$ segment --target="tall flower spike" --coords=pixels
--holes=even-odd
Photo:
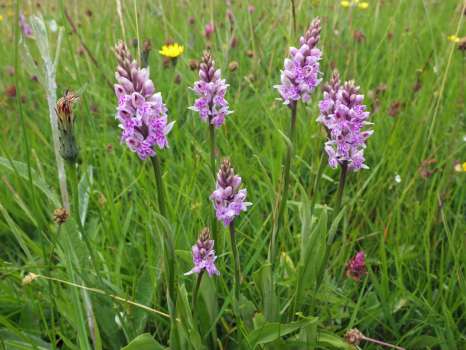
[[[168,147],[167,135],[172,129],[174,122],[168,123],[167,116],[167,109],[164,103],[160,92],[156,93],[154,85],[152,81],[149,77],[149,72],[148,68],[141,68],[132,57],[128,50],[126,44],[120,41],[115,48],[115,53],[117,58],[118,64],[115,76],[118,83],[114,85],[116,95],[118,99],[118,104],[116,118],[120,123],[119,126],[122,129],[121,142],[126,143],[130,150],[136,153],[142,160],[156,155],[155,148],[163,149]]]
[[[208,228],[204,228],[199,235],[198,239],[195,245],[192,246],[192,252],[194,267],[188,272],[184,275],[189,275],[194,273],[198,274],[204,270],[207,271],[209,276],[218,275],[220,274],[218,270],[215,265],[215,261],[217,257],[215,255],[214,244],[214,240],[211,239],[210,232]]]
[[[281,83],[275,86],[278,90],[285,104],[295,103],[301,99],[305,104],[309,101],[312,93],[321,82],[320,75],[321,75],[319,62],[323,53],[315,46],[319,43],[320,37],[321,26],[319,18],[315,18],[304,35],[300,39],[300,48],[291,47],[289,50],[289,57],[284,60],[284,69],[281,73]]]
[[[57,114],[57,117],[59,136],[60,153],[64,160],[73,163],[77,160],[79,151],[74,134],[74,120],[75,120],[72,108],[73,105],[79,98],[74,92],[66,91],[64,96],[57,101],[55,109]]]
[[[253,203],[245,202],[247,194],[247,189],[240,189],[242,178],[236,175],[228,159],[225,159],[218,173],[217,177],[216,190],[212,193],[210,198],[213,202],[216,212],[216,216],[219,221],[223,221],[225,227],[229,225],[233,221],[235,217],[239,216],[242,211],[246,211],[248,206],[249,206]]]
[[[229,105],[225,98],[226,91],[229,85],[221,77],[221,73],[220,69],[215,69],[215,64],[210,53],[205,52],[200,63],[199,76],[199,80],[195,82],[192,89],[198,97],[195,101],[193,106],[188,108],[199,113],[201,119],[208,122],[216,127],[220,127],[224,122],[226,116],[232,113],[229,109]]]
[[[339,80],[338,76],[335,72],[332,80],[324,89],[324,98],[320,103],[320,116],[316,119],[326,128],[329,140],[325,144],[325,149],[329,159],[329,164],[332,168],[336,168],[340,164],[346,164],[349,171],[357,171],[367,167],[364,163],[364,151],[368,137],[372,136],[373,130],[362,130],[365,126],[373,124],[367,121],[369,114],[366,110],[366,106],[362,104],[364,96],[359,94],[359,87],[355,85],[354,81],[345,82],[343,86],[339,86]]]

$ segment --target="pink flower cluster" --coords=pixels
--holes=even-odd
[[[140,68],[134,59],[133,60],[124,43],[119,43],[115,49],[119,63],[116,73],[116,78],[119,84],[115,84],[115,93],[118,99],[118,104],[116,118],[120,122],[119,126],[122,130],[121,141],[127,145],[130,150],[136,153],[142,160],[156,155],[155,147],[162,149],[168,147],[167,135],[172,129],[174,122],[168,123],[167,118],[167,109],[163,101],[160,93],[156,93],[153,83],[149,77],[149,71],[145,68]]]
[[[359,251],[347,264],[346,269],[346,273],[347,277],[349,277],[357,281],[358,281],[364,276],[367,274],[367,270],[365,260],[365,255],[364,251]]]
[[[210,237],[210,231],[206,227],[200,234],[198,240],[195,245],[192,246],[192,254],[194,267],[188,272],[184,275],[189,275],[194,273],[198,274],[204,270],[208,273],[209,276],[218,275],[221,273],[218,270],[215,265],[215,261],[217,257],[215,254],[214,245],[214,241]]]
[[[240,189],[242,178],[234,174],[234,170],[231,166],[229,160],[224,160],[217,177],[216,190],[212,193],[211,198],[214,204],[216,211],[216,216],[219,221],[222,221],[225,227],[229,225],[233,221],[235,217],[239,216],[241,212],[246,211],[248,206],[249,206],[253,203],[245,202],[247,194],[247,189]]]
[[[189,107],[190,109],[199,113],[201,119],[208,122],[218,128],[223,124],[227,115],[232,113],[229,109],[229,105],[225,98],[225,96],[228,86],[223,78],[221,80],[221,72],[219,69],[215,69],[215,64],[210,54],[205,52],[200,66],[199,75],[199,80],[194,85],[192,89],[198,97],[195,101],[193,106]]]
[[[357,171],[363,168],[368,168],[365,164],[364,151],[368,137],[372,136],[373,130],[362,130],[362,128],[373,123],[368,122],[369,112],[366,111],[366,106],[362,104],[364,96],[359,94],[359,87],[355,86],[353,81],[347,82],[341,87],[338,72],[334,72],[333,76],[329,84],[324,87],[324,99],[319,103],[320,111],[320,115],[316,120],[324,125],[327,131],[329,140],[325,144],[325,150],[328,155],[330,167],[335,168],[339,165],[346,165],[350,171]]]
[[[312,93],[321,81],[320,76],[320,69],[321,51],[315,47],[319,41],[321,28],[319,18],[316,18],[311,24],[304,36],[300,38],[300,48],[291,47],[289,53],[289,57],[284,60],[284,69],[281,73],[281,84],[275,86],[278,90],[285,104],[295,103],[300,100],[306,103],[309,101]]]

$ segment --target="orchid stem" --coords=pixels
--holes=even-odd
[[[198,293],[201,283],[204,272],[204,270],[201,270],[198,275],[197,278],[197,280],[193,291],[192,302],[192,311],[194,315],[196,307]]]
[[[234,289],[235,297],[236,301],[239,301],[240,293],[240,266],[238,250],[236,242],[236,237],[235,230],[234,221],[232,221],[229,226],[232,252],[234,260],[235,282]]]
[[[278,215],[273,227],[272,234],[271,245],[270,243],[269,261],[274,269],[277,252],[277,233],[280,227],[282,219],[285,209],[288,196],[289,183],[290,175],[291,163],[293,155],[293,150],[296,130],[297,102],[290,103],[291,115],[291,120],[289,132],[289,142],[287,150],[287,154],[284,165],[283,185],[283,189],[281,197],[278,206]]]

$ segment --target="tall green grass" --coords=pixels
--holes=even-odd
[[[85,215],[85,231],[96,260],[92,261],[73,218],[59,228],[52,220],[53,210],[61,206],[46,96],[39,83],[32,80],[20,55],[23,49],[15,35],[15,5],[1,7],[0,90],[16,85],[16,98],[1,96],[2,123],[0,153],[0,349],[119,349],[136,339],[128,349],[168,347],[171,323],[176,325],[181,348],[349,348],[342,338],[349,328],[358,328],[367,336],[412,349],[462,349],[466,346],[465,217],[465,174],[454,171],[454,163],[466,161],[464,117],[465,113],[464,54],[446,38],[451,34],[466,35],[460,2],[452,0],[371,1],[368,10],[342,8],[337,1],[295,1],[297,31],[293,32],[291,1],[254,1],[255,11],[250,14],[244,1],[233,1],[237,47],[229,48],[231,34],[226,19],[226,4],[222,1],[122,1],[127,43],[131,44],[133,38],[150,39],[154,47],[149,58],[152,80],[162,93],[175,126],[169,137],[170,149],[160,152],[164,181],[172,219],[168,223],[159,214],[151,162],[142,162],[119,141],[119,131],[114,117],[116,100],[104,77],[112,82],[116,61],[110,49],[123,35],[114,0],[81,1],[20,2],[18,7],[28,14],[42,13],[46,22],[53,19],[65,29],[57,72],[58,94],[70,89],[81,91],[81,102],[76,110],[81,162],[78,167],[81,216]],[[322,284],[316,287],[317,267],[322,258],[338,184],[338,172],[326,167],[314,190],[325,135],[317,123],[319,91],[307,108],[299,107],[288,198],[278,240],[277,266],[272,273],[266,258],[277,208],[289,115],[272,86],[278,82],[285,55],[314,17],[321,16],[324,81],[336,65],[344,80],[355,79],[368,100],[375,129],[366,151],[369,170],[349,174],[345,191],[345,208],[340,224],[340,233],[331,248]],[[199,59],[207,43],[201,32],[208,21],[214,21],[216,29],[209,46],[230,87],[227,97],[234,112],[216,135],[218,154],[229,157],[241,176],[253,206],[237,220],[235,227],[241,264],[241,298],[238,306],[233,293],[234,271],[227,230],[219,225],[216,247],[220,277],[203,279],[194,316],[189,303],[196,279],[182,274],[191,269],[191,247],[202,227],[210,225],[213,207],[208,198],[213,188],[207,125],[187,108],[195,98],[189,89],[198,73],[189,69],[189,59]],[[167,230],[174,236],[177,266],[177,321],[169,320],[163,273],[163,237]],[[369,274],[360,283],[350,280],[344,276],[346,262],[361,248],[367,253]],[[169,38],[186,46],[175,67],[164,68],[158,49]],[[96,59],[99,67],[80,49],[81,44],[64,16],[65,8],[77,26],[79,34]],[[20,281],[29,271],[56,279],[39,278],[24,287]],[[40,65],[40,57],[31,40],[25,39],[33,57]],[[396,117],[388,115],[395,102],[402,104]],[[14,77],[5,73],[7,64],[17,68]],[[52,51],[59,33],[49,32]],[[227,69],[230,61],[237,61],[239,68],[232,72]],[[362,43],[354,39],[355,30],[365,34]],[[240,313],[242,322],[235,324],[235,311]],[[66,282],[100,290],[87,290]],[[366,342],[360,347],[377,349]],[[178,73],[182,83],[174,83]]]

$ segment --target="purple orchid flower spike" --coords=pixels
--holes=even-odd
[[[369,114],[366,110],[366,106],[362,104],[364,96],[359,94],[359,87],[352,81],[347,82],[341,87],[338,72],[335,71],[330,82],[324,88],[324,98],[320,103],[320,115],[316,120],[324,126],[328,135],[328,140],[325,144],[325,150],[328,155],[330,167],[335,168],[339,165],[347,165],[349,171],[357,171],[363,168],[369,168],[365,165],[364,152],[367,140],[372,134],[374,130],[361,130],[365,127],[372,124],[367,121]]]
[[[192,248],[192,252],[194,267],[188,272],[184,275],[190,275],[194,273],[199,274],[204,271],[206,271],[210,277],[215,275],[219,275],[220,273],[215,265],[215,261],[217,257],[215,254],[214,245],[214,240],[211,239],[210,232],[208,228],[204,228],[199,235],[199,237],[196,243]]]
[[[136,153],[143,160],[156,155],[155,148],[163,149],[168,147],[167,135],[172,129],[174,122],[168,123],[167,114],[167,109],[164,103],[160,92],[156,93],[153,82],[149,77],[149,70],[146,68],[141,68],[132,57],[128,50],[126,44],[120,41],[115,48],[115,52],[118,62],[117,70],[115,75],[118,83],[115,86],[115,93],[118,99],[118,103],[116,119],[120,122],[120,127],[122,131],[121,141],[127,145],[130,150]]]
[[[200,64],[199,79],[194,85],[192,89],[198,97],[195,101],[193,106],[189,107],[190,109],[199,113],[201,119],[208,122],[218,128],[219,127],[224,124],[226,116],[232,113],[229,109],[229,105],[225,98],[226,91],[229,86],[224,79],[221,79],[221,70],[215,68],[215,64],[210,53],[205,52]]]
[[[216,189],[212,194],[210,198],[213,201],[216,212],[216,216],[219,221],[222,221],[225,227],[231,224],[233,220],[243,212],[247,210],[248,206],[253,204],[249,202],[245,202],[247,191],[246,189],[240,189],[242,178],[234,174],[234,169],[232,168],[229,160],[225,159],[218,173],[217,178]]]
[[[320,18],[315,18],[304,35],[300,39],[300,48],[291,47],[289,51],[289,57],[284,60],[284,69],[281,73],[281,84],[274,86],[278,90],[285,104],[289,105],[300,100],[305,103],[309,101],[312,93],[321,82],[320,76],[321,76],[319,60],[321,60],[322,52],[315,46],[319,43],[321,27]]]

